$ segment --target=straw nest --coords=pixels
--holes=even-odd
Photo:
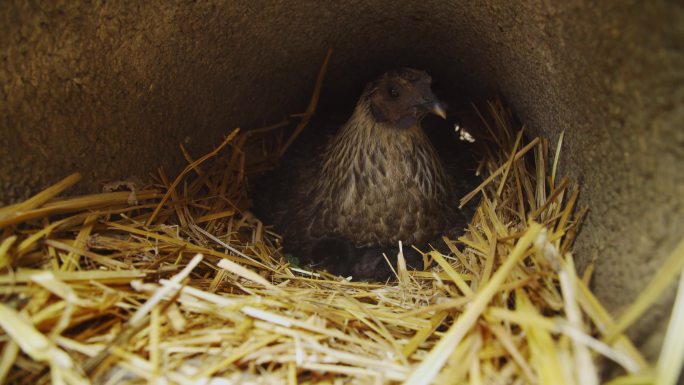
[[[682,331],[671,326],[659,363],[650,365],[622,332],[646,309],[683,267],[684,244],[680,245],[661,272],[636,302],[616,319],[606,311],[588,289],[591,269],[578,278],[570,249],[585,209],[575,210],[578,190],[569,179],[557,176],[557,165],[562,139],[550,149],[546,141],[538,138],[527,142],[501,103],[490,103],[482,116],[488,133],[482,138],[487,150],[479,168],[484,182],[461,202],[479,199],[478,209],[462,238],[444,240],[452,253],[423,250],[434,267],[424,272],[414,272],[400,266],[395,283],[361,283],[289,265],[280,255],[280,238],[247,212],[250,204],[244,178],[270,168],[304,127],[315,109],[322,71],[311,104],[290,136],[287,122],[243,133],[235,130],[212,152],[195,161],[183,150],[189,166],[172,181],[160,168],[155,185],[141,187],[129,181],[107,185],[108,193],[58,199],[59,193],[79,180],[75,173],[26,201],[0,209],[0,289],[3,299],[0,309],[2,356],[0,360],[0,380],[15,384],[155,383],[204,384],[381,384],[385,383],[558,384],[598,384],[597,356],[616,362],[627,374],[612,380],[614,384],[643,383],[673,384],[682,366]],[[684,308],[681,292],[671,322],[683,324]]]

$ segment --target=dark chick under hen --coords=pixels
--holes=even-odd
[[[425,71],[403,68],[388,72],[366,86],[350,118],[327,143],[317,156],[309,156],[309,161],[297,166],[300,171],[283,185],[273,187],[291,191],[273,194],[283,205],[273,220],[276,229],[283,234],[285,251],[299,257],[302,261],[341,275],[352,275],[354,279],[387,279],[392,273],[382,254],[386,254],[390,261],[396,261],[398,241],[403,241],[405,255],[411,268],[422,268],[422,257],[410,245],[424,246],[429,242],[438,240],[440,235],[464,222],[458,212],[454,176],[448,174],[434,147],[420,126],[427,113],[445,117],[445,107],[431,91],[431,77]]]

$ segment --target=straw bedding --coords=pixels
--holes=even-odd
[[[59,199],[59,194],[80,179],[76,173],[24,202],[0,209],[0,289],[3,299],[0,309],[0,377],[5,383],[22,384],[138,384],[142,383],[217,384],[417,384],[440,383],[500,384],[599,384],[601,356],[627,372],[612,383],[674,383],[682,365],[682,333],[672,326],[659,363],[648,364],[623,333],[683,268],[684,245],[680,245],[654,282],[634,304],[614,319],[588,290],[591,268],[577,277],[570,249],[586,209],[576,207],[579,188],[556,172],[563,139],[552,146],[539,137],[528,142],[501,103],[490,103],[481,114],[487,133],[479,139],[487,149],[479,167],[484,182],[460,202],[477,199],[477,210],[463,237],[443,240],[452,253],[422,250],[432,267],[420,273],[398,268],[396,281],[387,283],[356,282],[289,264],[280,253],[281,239],[249,212],[250,202],[245,180],[271,167],[305,125],[315,108],[315,95],[300,124],[289,137],[287,122],[248,132],[233,131],[214,151],[195,161],[183,150],[189,166],[173,180],[160,168],[154,184],[146,186],[127,180],[106,185],[107,193]],[[673,315],[673,324],[684,315],[681,293]]]

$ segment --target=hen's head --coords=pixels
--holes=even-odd
[[[402,68],[385,73],[378,79],[368,84],[362,98],[362,102],[368,102],[373,119],[377,122],[384,123],[399,129],[403,129],[414,126],[428,113],[433,113],[443,118],[446,118],[445,105],[436,98],[431,89],[431,77],[424,71],[407,68]]]

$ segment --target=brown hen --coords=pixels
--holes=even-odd
[[[398,241],[402,241],[410,265],[415,268],[422,268],[422,258],[407,245],[425,245],[452,227],[457,216],[453,182],[448,175],[435,149],[421,127],[421,119],[430,112],[445,118],[445,107],[432,93],[430,76],[424,71],[404,68],[388,72],[366,86],[350,118],[328,142],[319,156],[302,170],[299,177],[288,181],[294,193],[285,195],[285,209],[274,220],[276,229],[284,235],[285,249],[306,262],[316,264],[336,274],[353,275],[355,279],[385,279],[392,273],[381,254],[385,252],[389,258],[395,259]]]

